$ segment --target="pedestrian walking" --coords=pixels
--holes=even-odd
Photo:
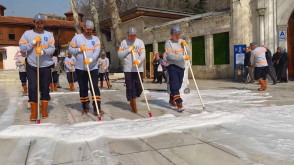
[[[123,64],[125,78],[126,90],[126,96],[128,101],[130,101],[130,105],[132,110],[132,112],[136,113],[138,112],[136,104],[136,98],[140,97],[140,96],[142,92],[142,87],[140,81],[139,76],[137,72],[136,66],[138,66],[140,76],[143,77],[143,63],[145,59],[145,46],[144,42],[136,37],[136,30],[133,26],[128,30],[127,34],[127,38],[121,42],[121,43],[120,47],[118,51],[118,55],[120,59],[124,60],[124,66]],[[136,59],[134,59],[132,54],[133,52]]]
[[[76,59],[72,54],[68,53],[68,54],[64,61],[65,70],[67,77],[67,78],[69,85],[70,91],[74,91],[75,90],[74,88],[74,84],[77,80],[77,75],[76,77],[75,69]]]
[[[259,47],[258,48],[257,43],[253,42],[250,45],[251,51],[252,49],[251,56],[251,65],[255,67],[255,76],[260,84],[261,84],[261,87],[257,89],[259,90],[257,91],[263,91],[267,89],[267,84],[266,80],[267,72],[267,66],[268,66],[265,53],[266,53],[266,49],[263,47]]]
[[[283,51],[282,56],[280,60],[281,70],[281,81],[282,83],[286,83],[288,82],[288,78],[287,73],[289,60],[289,56],[286,49],[283,49]]]
[[[58,71],[58,59],[56,55],[55,57],[52,53],[51,57],[53,58],[51,58],[53,62],[53,64],[51,68],[51,82],[50,84],[51,92],[56,91],[57,91],[57,83],[59,78],[59,74],[57,73]]]
[[[105,78],[106,83],[108,88],[110,88],[109,80],[108,76],[109,60],[106,56],[106,53],[103,51],[101,51],[101,56],[98,60],[99,72],[100,84],[100,88],[103,88],[103,82]]]
[[[26,68],[28,80],[28,85],[29,101],[31,105],[31,113],[30,120],[34,121],[37,120],[37,112],[38,92],[40,92],[40,96],[42,111],[42,118],[48,118],[47,109],[48,105],[48,101],[50,101],[49,88],[50,81],[51,75],[51,70],[50,68],[53,62],[50,55],[54,53],[55,49],[54,43],[55,43],[52,33],[47,31],[43,29],[45,24],[45,20],[43,16],[38,13],[33,19],[34,28],[25,32],[22,36],[19,42],[20,50],[27,53],[27,59]],[[40,91],[37,91],[38,86],[37,81],[37,69],[39,65],[39,72]],[[39,64],[37,62],[37,56],[39,56]]]
[[[250,61],[251,55],[251,51],[250,47],[246,47],[246,53],[244,61],[244,63],[246,70],[246,82],[253,83],[254,83],[254,66],[253,68]],[[250,81],[247,80],[247,75],[249,75],[249,77]]]
[[[154,71],[155,74],[154,75],[155,79],[153,80],[157,79],[158,80],[154,83],[160,83],[160,84],[162,83],[163,71],[163,65],[162,58],[161,58],[159,53],[157,53],[159,52],[155,53],[155,57],[153,61]]]
[[[23,91],[23,95],[26,95],[27,93],[27,80],[26,63],[26,53],[23,53],[19,51],[16,53],[18,54],[16,60],[16,66],[18,67],[19,71],[19,77],[22,85]]]
[[[171,30],[171,38],[165,42],[165,49],[167,56],[167,67],[169,78],[170,96],[169,103],[172,107],[177,109],[178,113],[184,111],[184,108],[182,104],[183,101],[180,95],[180,89],[182,85],[183,81],[185,68],[186,64],[185,61],[188,61],[190,58],[188,54],[192,52],[188,49],[187,48],[188,53],[186,56],[185,53],[184,46],[186,46],[186,41],[180,38],[181,32],[179,27],[172,27]]]
[[[275,68],[277,82],[281,82],[281,77],[282,71],[281,73],[282,67],[281,63],[282,55],[282,49],[283,48],[279,47],[278,46],[277,51],[273,56],[272,59],[274,68]]]
[[[164,51],[162,58],[163,71],[163,75],[164,81],[163,83],[166,83],[167,81],[167,56],[165,52]]]
[[[88,65],[90,73],[95,94],[95,97],[91,89],[92,97],[92,104],[94,108],[94,114],[98,116],[97,110],[95,104],[95,99],[97,100],[98,108],[99,112],[102,114],[100,92],[98,85],[98,63],[97,63],[100,51],[100,42],[99,38],[93,35],[94,25],[92,21],[88,20],[84,23],[83,32],[84,33],[75,35],[70,43],[69,52],[71,54],[75,54],[76,56],[75,73],[76,71],[79,86],[80,100],[82,104],[83,111],[82,114],[88,113],[89,109],[90,100],[88,96],[88,90],[89,74],[87,70]],[[85,60],[83,53],[86,53],[86,58]]]
[[[273,82],[273,85],[276,85],[277,82],[276,75],[273,65],[272,59],[272,55],[271,51],[267,48],[267,45],[263,45],[262,48],[263,46],[266,50],[266,57],[268,65],[267,70],[268,75],[270,76]]]

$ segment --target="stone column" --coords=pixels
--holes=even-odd
[[[158,43],[159,42],[155,41],[153,43],[153,52],[158,52]]]
[[[191,54],[189,54],[190,58],[191,62],[193,57],[192,53],[193,55],[192,48],[192,38],[191,37],[187,37],[185,38],[187,45],[187,47],[191,50]]]
[[[212,34],[207,34],[209,35],[205,35],[205,60],[206,66],[211,68],[212,67],[214,66],[214,51],[213,36]]]
[[[266,9],[264,8],[260,8],[258,9],[257,10],[257,11],[259,15],[259,22],[260,28],[259,26],[260,41],[260,46],[264,44],[265,44],[265,28],[264,30],[265,26],[265,13]]]
[[[273,53],[273,51],[275,48],[276,40],[275,42],[276,36],[275,38],[276,31],[275,26],[276,28],[275,15],[275,9],[274,0],[268,0],[267,4],[265,5],[267,6],[266,15],[264,16],[265,20],[265,44],[267,44],[269,50],[270,49]]]
[[[238,45],[243,44],[249,45],[249,43],[253,41],[253,26],[255,22],[253,19],[255,14],[253,12],[254,5],[256,5],[256,1],[248,0],[230,0],[231,18],[230,40],[230,67],[229,74],[230,78],[233,78],[234,72],[234,66],[233,68],[234,62],[234,45]]]
[[[274,53],[277,48],[278,44],[277,33],[278,35],[277,30],[277,0],[272,0],[274,1],[273,4],[273,9],[274,7],[273,11],[274,13],[272,14],[274,14],[273,18],[274,16],[273,20],[274,20],[273,24],[274,28],[273,26],[274,38],[274,42],[273,49],[272,53],[273,51]]]

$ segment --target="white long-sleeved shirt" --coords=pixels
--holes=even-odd
[[[79,49],[82,46],[80,45],[85,45],[86,47],[86,56],[87,58],[91,58],[93,60],[89,65],[89,69],[91,70],[98,69],[98,65],[97,63],[100,51],[100,41],[98,37],[92,35],[91,37],[87,38],[82,34],[78,34],[76,35],[75,35],[70,43],[69,49],[69,53],[74,54],[76,57],[76,66],[75,64],[76,69],[87,71],[87,69],[84,63],[85,58],[84,57],[83,52],[80,52]]]
[[[55,49],[54,43],[55,43],[53,35],[49,32],[44,30],[43,31],[42,33],[37,33],[32,30],[27,30],[22,36],[19,42],[19,44],[21,52],[26,52],[27,54],[27,60],[28,64],[34,67],[37,67],[37,56],[35,52],[35,49],[36,45],[34,45],[33,40],[35,40],[36,35],[41,37],[41,41],[40,45],[44,53],[43,55],[39,55],[39,64],[40,68],[47,67],[53,64],[53,63],[50,56],[54,53]]]
[[[165,46],[165,50],[167,55],[166,60],[167,58],[167,66],[173,64],[178,66],[182,68],[185,68],[185,61],[183,57],[185,52],[183,46],[181,44],[183,40],[184,39],[180,39],[177,42],[171,39],[170,39],[166,41]],[[188,55],[192,54],[191,53],[190,49],[186,47]]]
[[[19,69],[19,72],[26,72],[26,68],[24,67],[26,67],[25,60],[26,57],[20,56],[21,57],[17,57],[16,61],[16,65]]]
[[[263,67],[268,66],[268,65],[265,53],[266,53],[267,50],[265,48],[261,47],[258,47],[252,51],[251,52],[251,62],[252,66],[254,63],[255,67]]]
[[[103,73],[108,72],[109,64],[109,59],[108,58],[102,59],[104,58],[100,58],[98,59],[99,73]],[[103,69],[104,68],[106,69]]]
[[[123,40],[121,43],[118,53],[119,58],[124,60],[124,66],[123,64],[124,70],[124,72],[137,72],[136,66],[134,64],[133,66],[133,61],[134,61],[132,53],[128,50],[131,45],[134,45],[136,50],[134,50],[134,54],[136,59],[139,60],[140,64],[138,66],[140,72],[143,72],[143,63],[145,59],[145,46],[143,41],[137,38],[136,38],[134,42],[132,42],[127,39]]]
[[[67,57],[66,57],[64,61],[65,69],[66,72],[74,72],[75,70],[76,59],[73,55],[71,58]],[[73,67],[73,70],[69,69],[72,67]],[[74,64],[69,64],[72,62]]]
[[[52,59],[54,66],[53,70],[52,71],[52,72],[56,72],[57,71],[58,63],[58,58],[55,56],[53,56]]]

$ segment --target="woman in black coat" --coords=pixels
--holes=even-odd
[[[283,48],[279,47],[278,46],[277,51],[274,55],[273,54],[272,61],[274,65],[275,71],[276,71],[277,81],[280,82],[281,80],[281,72],[282,74],[281,69],[282,67],[281,66],[282,50],[282,49]]]
[[[287,52],[285,48],[284,51],[282,54],[280,62],[281,66],[281,82],[288,82],[287,70],[288,70],[289,57]]]

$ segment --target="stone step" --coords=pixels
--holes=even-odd
[[[0,77],[10,77],[19,76],[19,74],[0,74]]]
[[[109,79],[120,79],[124,78],[124,73],[109,73]]]
[[[20,83],[19,76],[19,71],[17,70],[0,70],[0,83],[3,84],[15,84]]]
[[[3,79],[9,78],[7,79],[12,78],[18,78],[19,77],[18,73],[16,76],[16,74],[12,74],[10,75],[0,75],[0,78],[5,78]]]
[[[8,73],[19,72],[19,70],[12,69],[14,70],[0,70],[0,73]]]
[[[6,70],[1,70],[0,72],[0,76],[7,75],[18,75],[19,73],[19,71],[17,70],[12,70],[14,71],[9,70],[5,71]]]
[[[0,78],[1,83],[2,82],[11,81],[20,81],[20,79],[18,78]]]

